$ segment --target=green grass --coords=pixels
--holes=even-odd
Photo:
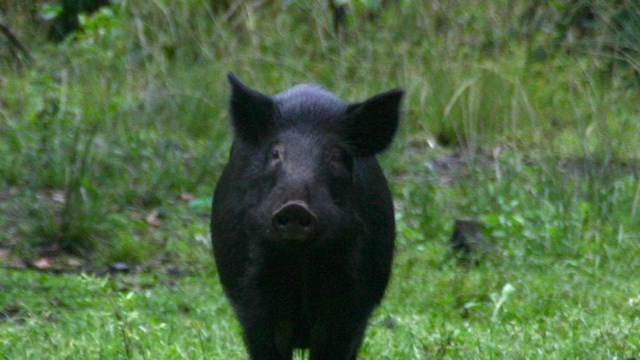
[[[505,153],[494,166],[472,171],[462,179],[443,187],[435,184],[429,170],[391,177],[398,204],[398,245],[392,282],[382,306],[371,320],[368,335],[361,352],[363,358],[411,359],[415,358],[560,359],[627,359],[640,354],[640,280],[637,276],[640,227],[632,211],[638,204],[638,176],[627,174],[607,180],[591,179],[585,173],[572,178],[554,168],[527,165],[517,154]],[[177,205],[177,211],[165,220],[174,228],[161,231],[171,236],[166,252],[181,255],[171,261],[185,267],[185,275],[175,276],[158,266],[138,275],[99,278],[76,275],[48,275],[30,271],[0,270],[0,310],[15,313],[0,321],[0,352],[6,359],[33,358],[244,358],[239,328],[218,284],[208,245],[196,239],[206,234],[206,219],[197,217],[188,204]],[[476,267],[460,267],[449,255],[446,243],[454,216],[476,216],[487,223],[487,236],[496,247]],[[501,169],[501,179],[495,175],[498,165]]]
[[[82,20],[85,31],[60,44],[46,43],[44,28],[35,23],[37,6],[0,6],[18,34],[28,43],[35,60],[31,65],[19,65],[2,49],[0,58],[0,250],[10,250],[9,259],[0,254],[0,266],[18,259],[37,260],[52,250],[74,253],[92,271],[120,261],[138,269],[134,274],[111,277],[45,273],[0,267],[0,359],[60,358],[65,359],[245,358],[239,328],[218,283],[208,243],[208,215],[213,187],[226,159],[231,139],[226,109],[228,90],[223,74],[230,69],[253,87],[272,94],[300,82],[317,82],[352,102],[399,85],[407,89],[401,129],[392,148],[380,159],[392,185],[397,209],[398,236],[393,278],[384,302],[372,319],[361,354],[364,359],[627,359],[640,357],[640,229],[640,121],[637,55],[640,51],[632,26],[640,11],[632,6],[622,9],[603,1],[593,1],[601,19],[587,36],[573,37],[552,26],[569,2],[540,8],[540,24],[525,27],[520,17],[530,2],[439,3],[403,1],[377,9],[374,2],[354,1],[345,30],[336,36],[325,1],[300,2],[242,1],[233,15],[213,11],[206,0],[175,2],[159,0],[150,2],[122,1]],[[458,266],[449,253],[448,242],[456,218],[479,218],[486,226],[485,236],[494,246],[476,267]],[[620,21],[628,21],[625,31],[615,32]],[[625,35],[624,49],[614,40]]]

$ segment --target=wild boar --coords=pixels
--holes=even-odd
[[[403,90],[396,89],[375,96],[363,102],[347,103],[318,85],[298,85],[271,97],[249,88],[229,72],[228,79],[231,86],[230,114],[234,135],[229,160],[215,188],[211,221],[211,236],[219,278],[242,327],[247,349],[252,359],[292,359],[293,348],[309,349],[310,359],[355,359],[363,339],[368,319],[383,297],[390,275],[394,248],[395,228],[393,203],[388,184],[375,156],[389,146],[398,127]]]

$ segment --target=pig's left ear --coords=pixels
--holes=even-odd
[[[231,87],[230,112],[233,126],[237,135],[248,143],[257,144],[273,130],[274,124],[275,105],[270,97],[248,87],[238,80],[233,73],[228,72],[227,77]]]
[[[400,106],[404,91],[401,89],[395,89],[375,96],[363,102],[350,105],[347,109],[345,116],[346,117],[342,119],[347,142],[350,149],[356,156],[368,156],[373,155],[382,151],[388,147],[392,141],[398,126],[400,114]]]

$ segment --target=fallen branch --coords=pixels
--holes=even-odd
[[[29,62],[33,59],[29,51],[22,43],[15,34],[4,21],[0,18],[0,30],[8,39],[13,48],[18,50],[23,56],[26,61]]]

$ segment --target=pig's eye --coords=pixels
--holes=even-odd
[[[336,168],[343,170],[345,169],[349,171],[351,170],[353,164],[352,163],[353,160],[348,152],[341,148],[334,148],[328,153],[330,163]]]
[[[271,148],[271,152],[269,158],[271,162],[281,160],[282,158],[283,153],[283,149],[282,145],[278,144],[276,144]]]

